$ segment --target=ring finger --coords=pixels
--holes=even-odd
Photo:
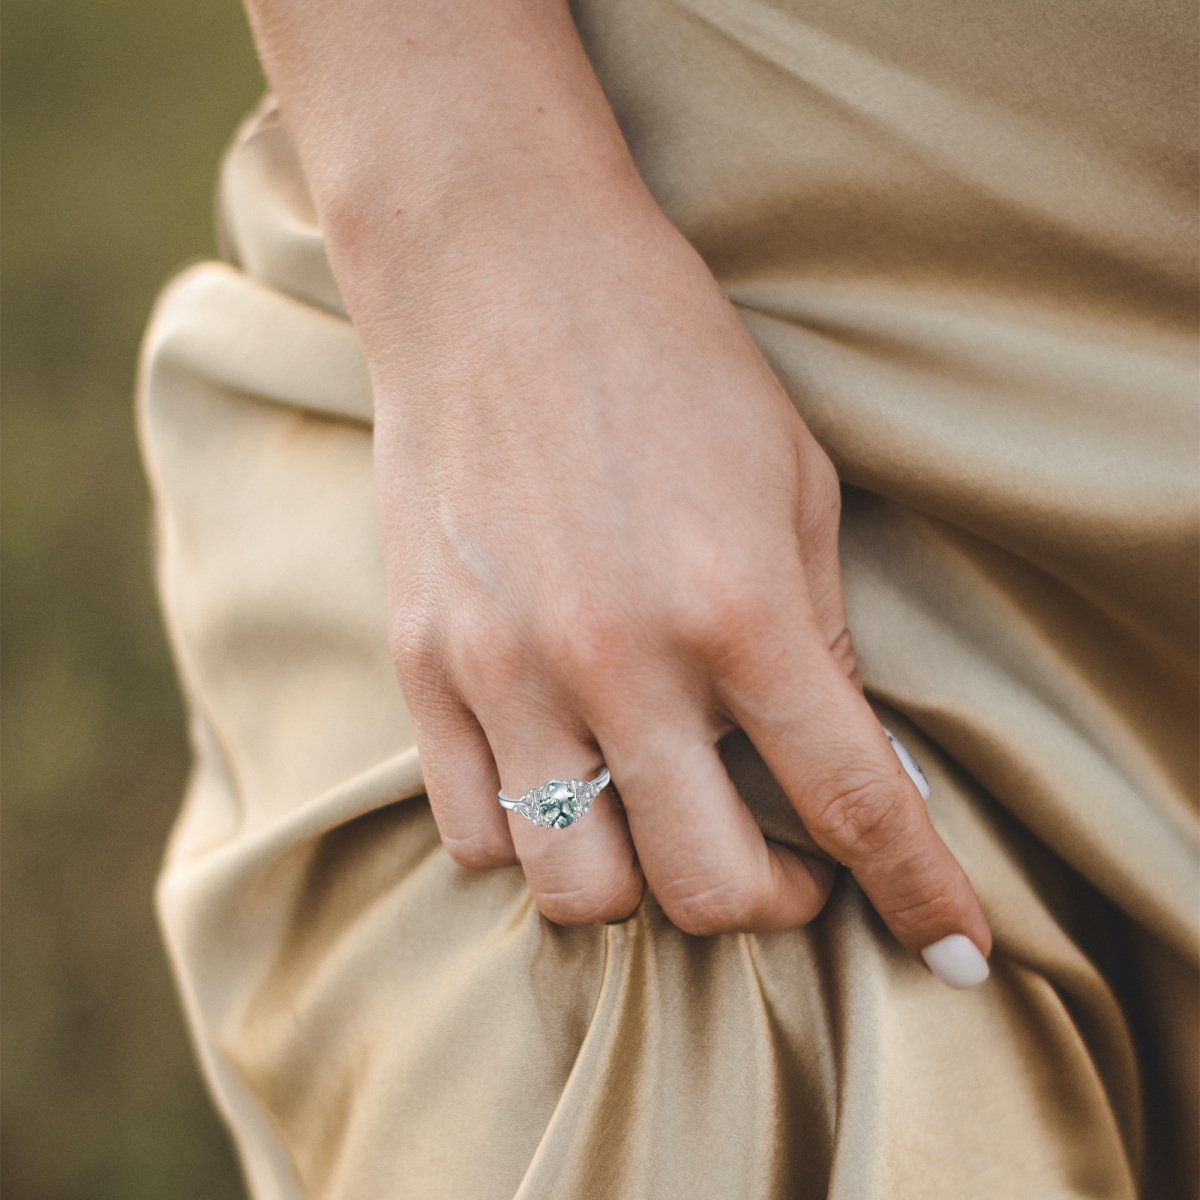
[[[518,813],[508,812],[509,826],[518,856],[539,909],[549,919],[568,926],[625,919],[634,911],[641,899],[644,883],[626,820],[610,786],[600,792],[585,817],[565,828],[539,827]],[[548,716],[520,727],[485,717],[482,722],[492,748],[504,792],[509,797],[520,797],[552,780],[593,780],[601,768],[600,751],[583,733],[566,727]]]

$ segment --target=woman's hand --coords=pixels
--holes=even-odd
[[[456,23],[453,2],[391,6],[360,0],[333,25],[318,3],[306,17],[263,1],[251,6],[265,60],[312,181],[336,272],[367,351],[375,386],[378,499],[397,669],[414,718],[430,800],[446,847],[459,863],[480,868],[520,861],[542,912],[565,924],[620,919],[635,909],[646,881],[669,917],[689,933],[782,929],[804,924],[821,909],[833,880],[830,866],[765,840],[724,771],[715,742],[735,725],[747,732],[820,846],[850,868],[896,936],[914,952],[957,932],[987,953],[991,937],[969,882],[938,836],[858,686],[837,564],[838,479],[703,263],[644,192],[562,6],[549,0],[509,0]],[[515,796],[552,778],[589,778],[604,760],[624,801],[606,789],[587,818],[567,830],[541,829],[497,806],[497,787]]]

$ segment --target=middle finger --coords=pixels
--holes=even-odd
[[[621,788],[628,824],[649,886],[668,917],[687,933],[708,934],[736,931],[763,932],[806,925],[823,907],[833,883],[835,869],[829,864],[767,840],[737,792],[701,719],[671,727],[636,722],[632,737],[603,739],[610,767]]]

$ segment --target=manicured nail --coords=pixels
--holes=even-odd
[[[885,728],[885,732],[893,749],[905,771],[917,788],[923,799],[927,801],[930,796],[930,787],[923,773],[908,750],[898,738],[890,731]]]
[[[962,989],[972,988],[984,982],[990,974],[987,961],[979,950],[969,938],[961,934],[951,934],[928,946],[921,951],[922,957],[933,974],[943,982],[953,988]]]

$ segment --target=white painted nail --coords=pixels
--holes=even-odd
[[[885,732],[893,749],[905,771],[919,791],[923,799],[928,801],[930,794],[930,788],[926,778],[908,750],[899,739],[890,731],[885,728]]]
[[[972,988],[984,982],[989,977],[989,967],[986,959],[970,939],[963,934],[951,934],[928,946],[921,951],[922,957],[933,974],[943,982],[953,988],[962,989]]]

